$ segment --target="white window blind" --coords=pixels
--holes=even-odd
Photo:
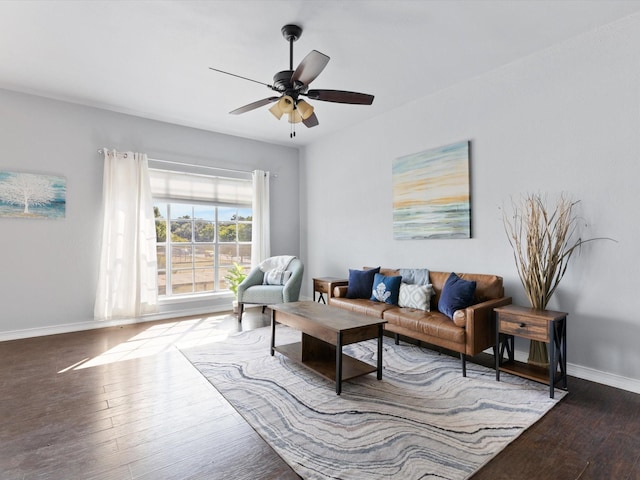
[[[165,199],[174,202],[201,203],[234,206],[252,206],[252,181],[248,179],[231,178],[179,172],[149,168],[151,188],[153,197],[157,199]]]

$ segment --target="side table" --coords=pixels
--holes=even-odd
[[[500,381],[500,372],[503,371],[536,381],[549,384],[550,390],[550,397],[554,399],[554,387],[560,380],[563,389],[567,389],[566,338],[566,323],[567,313],[547,310],[538,310],[512,305],[494,308],[496,325],[496,343],[497,347],[495,360],[496,370],[496,380]],[[547,369],[514,360],[514,336],[547,343],[549,358],[549,368]],[[503,356],[506,350],[509,359],[503,362]]]
[[[313,299],[315,302],[315,295],[317,291],[319,293],[318,302],[327,303],[324,298],[323,294],[327,294],[329,297],[334,287],[339,286],[343,286],[348,285],[348,280],[343,278],[333,277],[319,277],[317,278],[313,278]]]

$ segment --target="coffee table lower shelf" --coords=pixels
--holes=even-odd
[[[336,357],[335,355],[336,347],[330,344],[326,344],[328,348],[333,347],[333,356],[327,355],[327,358],[317,359],[303,359],[302,350],[302,341],[297,343],[275,346],[274,350],[280,353],[288,358],[333,382],[336,382]],[[347,380],[368,374],[377,371],[377,367],[342,353],[342,381]]]

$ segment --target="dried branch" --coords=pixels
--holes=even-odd
[[[600,238],[584,240],[580,238],[575,239],[578,227],[578,219],[572,211],[579,201],[572,201],[562,195],[552,210],[547,207],[546,199],[538,194],[528,194],[521,199],[520,203],[512,202],[513,215],[511,220],[503,210],[503,224],[510,244],[512,248],[519,277],[532,307],[538,309],[544,309],[564,276],[573,253],[584,244]]]

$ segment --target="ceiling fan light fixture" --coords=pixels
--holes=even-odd
[[[284,113],[280,108],[279,106],[279,102],[277,103],[276,103],[268,110],[279,120],[280,120]]]
[[[299,110],[297,109],[296,109],[289,113],[288,114],[288,119],[289,123],[293,124],[302,122],[303,118],[300,114]]]
[[[298,100],[296,109],[299,113],[303,120],[307,119],[312,115],[314,111],[314,107],[303,100]]]
[[[291,113],[294,109],[294,105],[295,107],[294,101],[292,97],[288,95],[283,95],[277,103],[278,106],[283,113]]]

